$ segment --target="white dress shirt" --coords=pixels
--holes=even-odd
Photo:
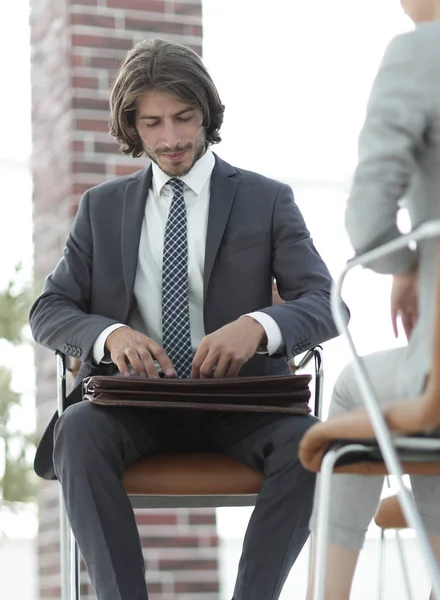
[[[134,291],[139,312],[145,326],[145,333],[162,346],[162,265],[165,228],[173,195],[171,187],[168,183],[170,177],[159,168],[157,164],[152,163],[152,185],[148,194],[142,226]],[[209,147],[206,152],[186,175],[180,178],[184,183],[184,193],[187,215],[188,239],[188,275],[189,309],[192,345],[194,354],[205,335],[203,317],[203,287],[205,252],[210,196],[210,181],[216,158]],[[248,314],[262,325],[265,330],[268,342],[266,352],[270,355],[275,353],[284,344],[280,328],[274,319],[265,313],[254,312]],[[94,343],[93,352],[94,361],[97,365],[103,360],[105,342],[109,334],[124,324],[115,324],[103,330]]]

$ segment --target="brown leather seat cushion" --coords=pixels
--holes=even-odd
[[[166,454],[153,456],[142,459],[126,469],[123,478],[124,488],[129,495],[222,495],[255,494],[259,492],[263,478],[262,474],[240,463],[228,455],[219,453],[183,453],[181,454]]]

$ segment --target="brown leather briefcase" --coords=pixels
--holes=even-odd
[[[244,377],[217,379],[182,379],[100,376],[87,377],[83,383],[83,398],[100,405],[194,409],[230,411],[290,413],[297,414],[307,414],[311,412],[308,403],[310,396],[309,384],[311,379],[311,375],[289,375],[269,377]]]

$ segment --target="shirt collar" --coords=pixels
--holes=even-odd
[[[215,157],[210,147],[208,147],[202,157],[197,161],[189,172],[184,176],[179,178],[197,195],[200,195],[211,175],[215,164]],[[170,176],[163,172],[157,164],[153,162],[152,166],[153,184],[155,191],[158,196],[162,193],[163,187],[168,183]]]

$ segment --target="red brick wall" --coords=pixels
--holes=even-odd
[[[36,289],[40,290],[45,276],[52,270],[59,258],[81,195],[88,187],[143,167],[146,162],[119,155],[116,143],[108,133],[108,88],[122,55],[137,42],[147,37],[161,37],[188,45],[201,54],[202,39],[201,0],[174,1],[167,0],[31,0],[32,88],[35,273]],[[140,511],[138,519],[148,570],[148,577],[151,600],[218,600],[217,536],[214,511],[183,510],[175,511]],[[39,538],[40,600],[59,598],[58,511],[58,484],[42,482],[40,496],[40,527]],[[43,429],[55,408],[55,363],[53,353],[36,348],[37,380],[38,430]],[[84,576],[83,598],[94,598]]]

